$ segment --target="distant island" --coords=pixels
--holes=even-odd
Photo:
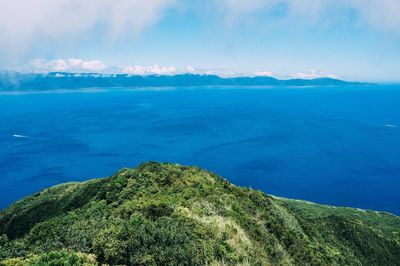
[[[145,87],[181,87],[204,86],[339,86],[362,85],[371,85],[366,83],[354,82],[350,82],[337,79],[328,78],[306,79],[292,79],[284,80],[266,76],[244,77],[222,77],[215,75],[182,74],[176,75],[151,75],[143,76],[139,75],[117,74],[79,73],[54,72],[43,74],[33,74],[10,72],[0,72],[0,90],[7,91],[24,90],[33,91],[63,89],[101,88],[110,87],[122,88]]]
[[[165,163],[149,162],[132,169],[122,169],[111,177],[95,179],[80,183],[67,183],[52,187],[20,200],[0,213],[0,265],[239,265],[400,265],[400,218],[389,213],[321,205],[303,201],[274,197],[252,189],[235,186],[224,179],[208,171],[198,168]]]

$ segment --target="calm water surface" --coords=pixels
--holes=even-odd
[[[268,193],[286,197],[303,199],[328,204],[383,210],[400,214],[400,86],[375,86],[369,87],[326,88],[268,88],[264,89],[244,88],[133,90],[108,90],[99,92],[19,94],[0,94],[0,208],[4,208],[15,200],[46,187],[68,181],[76,181],[109,175],[123,167],[134,167],[141,162],[153,160],[200,166],[224,176],[233,183],[263,190]]]

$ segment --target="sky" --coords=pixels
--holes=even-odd
[[[222,76],[261,75],[283,78],[309,78],[328,77],[362,81],[400,82],[400,0],[145,0],[0,0],[0,69],[25,72],[48,72],[52,71],[145,74],[170,74],[186,73],[217,74]]]

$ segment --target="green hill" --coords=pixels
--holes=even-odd
[[[0,71],[0,91],[28,91],[64,89],[103,88],[123,88],[158,87],[194,87],[217,86],[348,86],[371,85],[373,84],[354,82],[350,82],[337,79],[327,78],[303,79],[289,79],[285,80],[264,76],[248,77],[244,76],[240,77],[222,77],[215,75],[185,74],[169,75],[145,75],[113,74],[89,73],[73,73],[63,72],[39,73],[28,73],[8,72]]]
[[[259,191],[236,186],[210,172],[194,167],[149,162],[141,165],[135,169],[123,169],[111,177],[91,180],[81,183],[68,183],[49,188],[17,202],[0,213],[0,265],[96,265],[100,264],[121,265],[313,265],[400,265],[400,218],[387,213],[346,208],[340,208],[269,196]]]

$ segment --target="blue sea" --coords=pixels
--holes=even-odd
[[[78,91],[62,91],[35,93],[0,93],[0,208],[4,208],[16,200],[49,186],[70,181],[78,181],[107,176],[124,167],[134,167],[144,161],[158,161],[200,166],[223,176],[235,184],[261,190],[274,195],[311,201],[339,206],[347,206],[386,211],[400,215],[400,86],[358,86],[354,87],[264,88],[182,88],[138,89],[94,89]]]

